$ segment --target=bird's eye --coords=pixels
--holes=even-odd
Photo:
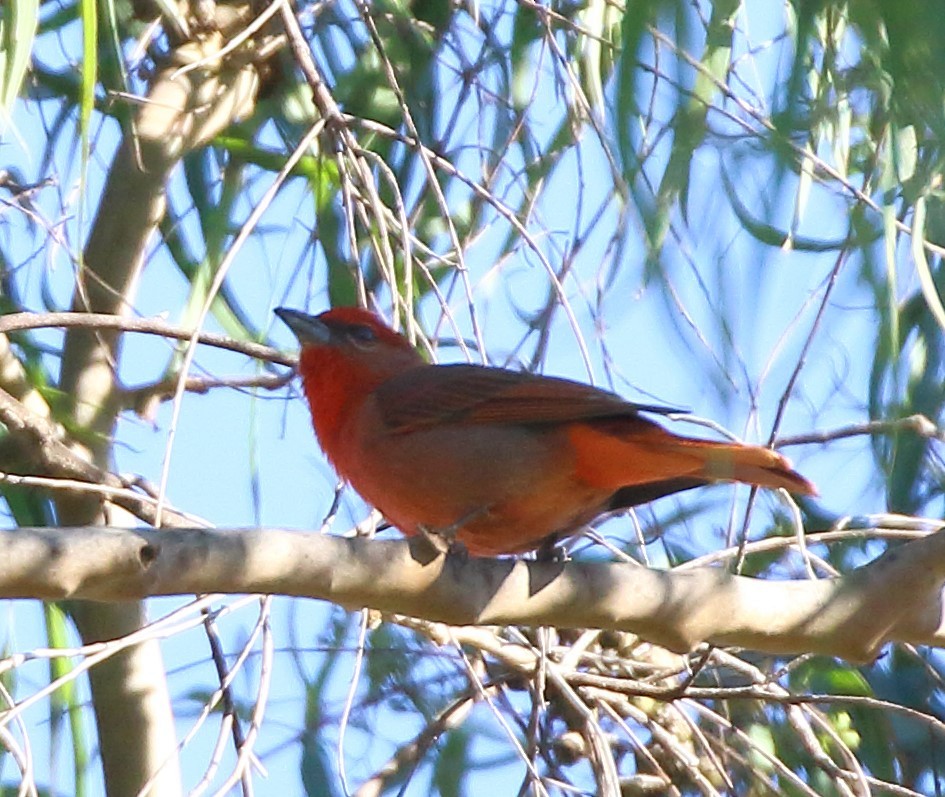
[[[377,336],[375,330],[368,326],[362,325],[352,325],[348,331],[349,339],[355,344],[359,346],[364,346],[372,344],[377,341]]]

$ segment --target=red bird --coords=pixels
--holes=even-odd
[[[640,413],[667,413],[667,408],[634,404],[613,393],[573,381],[492,367],[427,364],[407,340],[367,310],[341,306],[314,317],[285,307],[274,310],[301,342],[299,367],[319,443],[338,473],[405,534],[431,533],[460,542],[474,555],[517,553],[535,549],[575,533],[598,516],[701,485],[731,480],[813,496],[817,490],[778,453],[763,447],[692,439],[672,434]]]

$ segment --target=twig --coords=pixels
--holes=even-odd
[[[0,472],[0,483],[76,493],[86,493],[92,495],[98,495],[120,505],[118,499],[133,502],[142,501],[156,506],[157,501],[154,496],[138,493],[132,488],[137,487],[144,489],[137,480],[131,477],[115,476],[124,486],[118,487],[105,484],[66,478],[23,475]],[[195,525],[208,527],[212,525],[196,515],[174,510],[176,514]]]
[[[244,389],[257,388],[268,390],[278,390],[290,382],[294,377],[293,371],[280,374],[257,374],[252,376],[210,377],[191,376],[185,380],[185,391],[189,393],[205,394],[216,388]],[[173,397],[178,385],[178,376],[173,376],[157,382],[121,391],[124,406],[131,408],[139,415],[147,417],[154,402],[164,401]]]
[[[353,797],[380,797],[395,780],[408,768],[415,768],[432,745],[445,733],[461,725],[467,718],[475,704],[477,696],[466,694],[457,699],[426,725],[422,731],[411,741],[397,749],[391,758],[354,792]]]
[[[42,313],[23,312],[0,316],[0,334],[23,330],[45,328],[84,328],[98,330],[117,330],[154,335],[187,341],[194,339],[194,331],[175,326],[155,318],[131,318],[108,314],[76,312]],[[260,360],[290,367],[296,366],[297,358],[268,346],[248,341],[239,341],[220,334],[201,332],[195,337],[199,343],[239,353]]]
[[[844,426],[831,430],[817,431],[778,438],[772,443],[775,448],[816,443],[825,443],[845,438],[864,435],[893,434],[904,431],[910,431],[922,437],[945,441],[945,433],[923,414],[915,414],[901,419],[872,421]]]

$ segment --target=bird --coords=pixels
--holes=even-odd
[[[721,482],[739,482],[811,496],[818,492],[781,454],[762,446],[680,437],[647,416],[673,413],[671,408],[629,402],[617,394],[578,381],[498,367],[428,363],[408,341],[370,310],[340,305],[314,316],[281,306],[274,311],[300,342],[299,371],[318,443],[338,474],[406,536],[422,535],[478,557],[555,550],[555,545],[580,532],[596,518],[695,487]]]

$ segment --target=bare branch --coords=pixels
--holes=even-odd
[[[259,388],[266,390],[277,390],[290,382],[295,377],[292,371],[279,374],[264,373],[247,376],[216,377],[202,376],[186,377],[184,391],[190,393],[205,394],[216,388],[246,389]],[[122,391],[125,406],[132,408],[140,417],[151,418],[153,414],[152,410],[156,404],[174,398],[179,385],[179,376],[173,375],[158,382],[128,389]]]
[[[103,485],[108,488],[108,498],[112,503],[125,509],[147,523],[155,518],[155,503],[149,496],[139,495],[128,489],[132,485],[120,477],[94,464],[67,445],[63,431],[56,423],[30,412],[21,404],[4,391],[0,389],[0,421],[8,430],[10,440],[18,449],[17,456],[11,457],[23,468],[34,470],[36,475],[58,479],[60,489],[76,494],[98,493],[99,498],[104,495],[104,491],[72,486],[70,480],[90,485]],[[165,511],[164,524],[191,526],[193,521],[174,511]]]
[[[844,438],[864,435],[891,434],[903,431],[910,431],[922,437],[940,440],[945,439],[945,434],[928,418],[920,413],[903,418],[891,420],[880,420],[840,427],[835,429],[790,436],[776,439],[773,444],[775,448],[815,443],[826,443]]]
[[[123,317],[109,314],[76,312],[38,313],[24,312],[0,316],[0,334],[30,329],[49,328],[83,328],[93,330],[115,330],[148,334],[188,341],[194,337],[194,331],[169,324],[159,319]],[[271,347],[249,341],[239,341],[220,334],[201,332],[197,335],[198,342],[276,364],[292,367],[297,363],[297,359]]]
[[[368,607],[456,625],[547,625],[629,631],[676,651],[689,651],[702,642],[743,647],[776,654],[807,651],[868,662],[887,641],[937,645],[945,643],[942,590],[945,579],[945,534],[940,531],[896,547],[873,562],[842,577],[818,580],[771,581],[735,576],[716,567],[667,572],[621,564],[536,562],[510,559],[472,559],[454,556],[430,558],[422,540],[390,541],[351,539],[282,530],[137,529],[79,527],[71,528],[23,528],[0,532],[0,598],[79,599],[112,602],[152,596],[215,592],[279,594],[328,600],[350,608]]]
[[[440,736],[464,723],[475,704],[475,698],[467,695],[455,701],[426,725],[414,739],[399,748],[391,759],[357,789],[353,797],[380,797],[387,789],[407,772],[416,767]]]

